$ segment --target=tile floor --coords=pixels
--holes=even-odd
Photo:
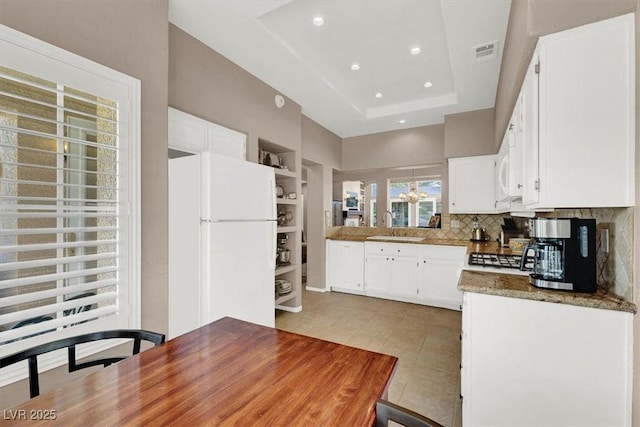
[[[399,358],[399,364],[390,387],[389,400],[427,416],[447,427],[461,427],[461,402],[459,398],[460,371],[460,349],[461,313],[457,311],[334,292],[322,293],[303,291],[303,311],[299,313],[276,312],[276,327],[281,329],[378,352],[395,355]]]

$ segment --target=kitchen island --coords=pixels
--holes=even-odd
[[[620,311],[636,314],[637,310],[636,305],[617,296],[603,289],[599,289],[594,294],[552,290],[537,288],[529,284],[528,276],[499,273],[487,273],[479,271],[470,271],[464,270],[460,278],[458,289],[464,292],[470,292],[505,297],[516,298],[546,302],[566,304],[577,306]]]
[[[631,424],[632,374],[633,358],[632,335],[633,314],[638,310],[635,305],[604,290],[591,294],[535,288],[528,284],[528,276],[472,271],[462,271],[458,288],[464,292],[462,308],[462,335],[461,392],[463,399],[463,425],[479,425],[540,426],[573,425],[609,426]]]

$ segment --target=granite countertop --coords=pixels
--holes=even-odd
[[[528,276],[523,276],[475,271],[463,270],[459,279],[458,289],[465,292],[470,292],[532,300],[611,310],[633,313],[637,312],[636,305],[604,290],[599,290],[593,294],[541,289],[530,285],[528,281]]]
[[[428,238],[418,241],[406,241],[387,239],[382,236],[379,238],[372,239],[371,236],[361,235],[338,235],[334,236],[329,236],[325,238],[330,240],[351,241],[386,243],[407,244],[423,244],[438,245],[461,246],[466,246],[470,243],[469,241],[453,239],[436,239]]]
[[[476,252],[498,254],[521,254],[521,252],[514,252],[507,248],[503,248],[496,242],[489,241],[485,242],[474,242],[469,240],[451,239],[442,239],[426,238],[420,241],[405,241],[391,240],[387,239],[382,236],[378,238],[372,239],[365,235],[351,235],[343,234],[341,235],[327,236],[326,239],[332,240],[370,242],[395,243],[400,244],[425,244],[434,245],[457,246],[467,246],[467,253]]]

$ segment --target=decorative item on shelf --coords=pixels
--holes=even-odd
[[[408,193],[400,193],[398,197],[403,201],[407,201],[410,203],[414,204],[421,200],[427,199],[428,195],[426,192],[418,192],[416,186],[414,175],[414,171],[412,168],[412,179],[410,184],[410,188]]]
[[[440,214],[435,214],[433,215],[432,215],[427,226],[429,228],[440,228],[441,216]]]
[[[355,192],[345,191],[344,199],[347,209],[353,209],[353,208],[357,209],[359,200],[359,196]]]
[[[290,199],[296,199],[297,196],[295,192],[290,192],[289,194],[288,192],[287,198]]]
[[[288,249],[281,247],[277,247],[277,262],[278,266],[286,265],[290,264],[291,258],[291,251]]]
[[[293,214],[294,213],[289,210],[285,210],[284,208],[279,208],[278,211],[278,225],[281,226],[285,226],[291,222],[293,218]]]
[[[260,149],[259,150],[259,163],[264,165],[282,169],[285,169],[283,162],[281,157],[273,153]]]
[[[275,191],[276,189],[276,197],[280,197],[278,198],[284,197],[286,190],[284,186],[279,184],[276,184]]]
[[[285,233],[279,233],[277,234],[278,244],[281,245],[285,245],[288,241],[289,236]]]
[[[287,280],[281,279],[276,279],[275,282],[275,287],[277,294],[281,296],[284,295],[290,294],[293,290],[293,286],[291,282]]]

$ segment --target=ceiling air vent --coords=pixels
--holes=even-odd
[[[475,59],[478,61],[486,61],[495,59],[497,57],[498,45],[498,40],[486,43],[474,47],[475,55]]]

